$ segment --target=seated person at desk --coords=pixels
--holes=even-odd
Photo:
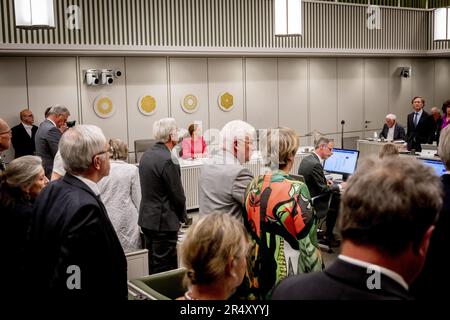
[[[334,238],[333,231],[338,214],[340,199],[340,190],[345,187],[346,182],[342,182],[341,184],[334,184],[332,180],[326,180],[323,169],[323,162],[332,155],[332,150],[334,146],[334,141],[325,137],[320,137],[316,144],[314,152],[313,152],[302,160],[297,173],[304,176],[306,184],[310,192],[311,197],[315,197],[325,193],[333,192],[331,203],[326,218],[326,233],[324,236],[324,243],[332,247],[336,247],[340,245],[339,241]]]
[[[200,129],[197,124],[191,124],[188,129],[191,138],[184,138],[182,142],[182,159],[193,159],[201,157],[202,158],[207,156],[206,145],[205,141],[201,135]]]
[[[406,136],[405,131],[403,127],[396,123],[396,115],[392,114],[388,114],[385,119],[385,123],[381,132],[380,133],[380,138],[383,138],[390,141],[397,140],[406,140]]]

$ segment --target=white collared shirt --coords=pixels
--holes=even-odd
[[[56,127],[57,127],[56,123],[50,119],[48,117],[47,120],[48,120]]]
[[[392,140],[393,142],[394,138],[394,134],[396,125],[395,123],[391,128],[388,129],[388,133],[386,139],[388,140]]]
[[[321,158],[320,155],[319,155],[314,151],[312,152],[318,157],[321,164],[323,166],[324,163],[324,159]]]
[[[22,122],[22,124],[29,136],[32,137],[32,130],[33,126],[29,125],[26,124]]]
[[[364,261],[346,256],[341,254],[337,257],[340,259],[351,264],[365,268],[378,269],[379,269],[381,273],[390,278],[398,283],[407,290],[410,289],[408,285],[401,275],[391,270],[375,264],[371,264]]]
[[[80,180],[88,186],[94,193],[97,197],[100,193],[100,191],[97,184],[91,180],[83,177],[81,176],[75,175],[73,176],[77,178]]]

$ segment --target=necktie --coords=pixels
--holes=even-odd
[[[417,126],[419,118],[419,114],[416,112],[415,111],[414,120],[414,125]]]

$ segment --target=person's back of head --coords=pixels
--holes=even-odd
[[[241,221],[228,214],[213,213],[201,216],[189,229],[183,242],[180,248],[180,255],[182,264],[187,270],[185,278],[185,284],[190,288],[193,286],[201,286],[206,292],[209,287],[215,287],[219,286],[225,293],[232,294],[234,289],[242,282],[246,267],[246,256],[248,252],[248,236],[244,226]]]
[[[438,153],[447,170],[450,170],[450,127],[448,126],[441,130],[438,149]]]
[[[100,162],[105,160],[105,164],[109,164],[109,158],[107,154],[109,151],[109,146],[107,145],[107,141],[102,131],[99,127],[92,125],[78,125],[67,130],[64,135],[62,135],[59,145],[61,156],[64,162],[64,167],[66,171],[74,175],[82,175],[86,173],[91,169],[95,169],[95,171],[101,171],[98,176],[106,176],[109,172],[109,165],[103,166]]]
[[[110,152],[110,159],[115,160],[121,160],[126,161],[128,157],[128,148],[127,144],[123,141],[119,139],[114,138],[109,140]]]
[[[388,157],[394,157],[399,155],[399,153],[398,149],[394,144],[390,143],[385,143],[387,144],[384,144],[380,151],[379,155],[380,159],[382,159]]]
[[[369,158],[364,161],[349,180],[341,200],[340,225],[341,234],[344,242],[343,251],[346,243],[373,250],[390,263],[407,265],[402,275],[407,282],[411,282],[421,270],[425,259],[429,241],[437,215],[442,205],[442,193],[440,181],[431,168],[427,167],[415,159],[399,158],[387,158],[383,160]]]
[[[286,127],[277,127],[279,128],[269,129],[266,135],[260,136],[261,153],[265,161],[265,165],[273,169],[283,169],[287,166],[289,162],[292,162],[299,147],[299,140],[297,135],[294,130]]]
[[[224,125],[224,126],[220,132],[220,138],[222,149],[227,151],[231,153],[238,159],[241,164],[249,160],[250,156],[247,152],[251,152],[251,150],[247,150],[243,147],[243,143],[250,145],[253,145],[254,141],[256,137],[256,131],[254,127],[246,122],[241,120],[233,120]]]

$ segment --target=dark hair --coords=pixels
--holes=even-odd
[[[411,243],[416,253],[424,235],[430,226],[435,223],[442,204],[442,191],[439,177],[431,169],[415,159],[396,157],[389,157],[382,160],[371,158],[366,159],[349,180],[341,201],[340,224],[342,238],[360,245],[367,245],[372,246],[393,257],[405,251]]]
[[[44,114],[45,118],[47,118],[50,110],[52,107],[50,106],[51,107],[47,107],[45,110]]]
[[[446,111],[449,106],[450,108],[450,99],[448,100],[447,100],[443,103],[442,108],[442,112],[443,110],[444,115],[446,115],[447,111]]]
[[[420,98],[422,102],[423,106],[425,106],[425,101],[423,97],[419,96],[415,96],[412,100],[411,103],[413,103],[415,99],[416,100],[418,98]]]
[[[193,133],[197,130],[198,126],[197,124],[191,124],[191,126],[190,124],[188,128],[189,134],[192,138]]]

